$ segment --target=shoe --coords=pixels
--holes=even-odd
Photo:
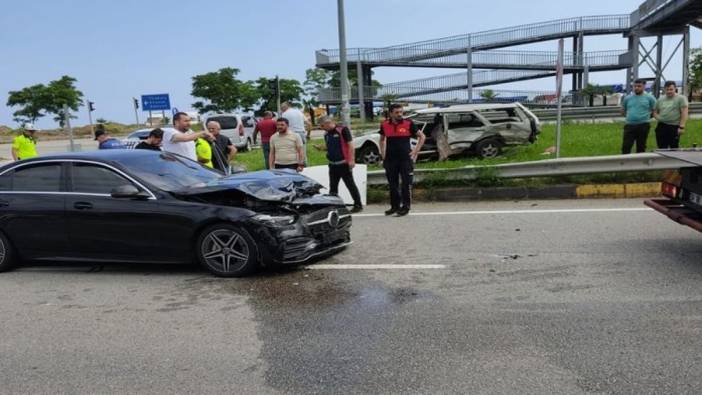
[[[355,214],[353,213],[358,213],[363,211],[363,207],[361,206],[354,206],[350,211],[350,213]]]
[[[390,209],[385,211],[385,215],[388,216],[392,215],[398,212],[398,209],[396,208],[392,208]]]
[[[397,211],[397,216],[399,217],[408,215],[410,211],[410,209],[405,207],[403,207]]]

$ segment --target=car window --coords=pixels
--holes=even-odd
[[[71,172],[72,180],[72,191],[84,193],[109,194],[116,188],[120,186],[133,184],[129,180],[110,169],[97,165],[82,163],[73,163]]]
[[[149,155],[147,156],[134,158],[120,163],[128,169],[130,174],[162,190],[171,192],[178,191],[192,187],[203,186],[208,183],[215,181],[222,177],[220,173],[209,169],[195,162],[180,156],[164,152],[156,156]]]
[[[471,128],[484,126],[483,122],[478,119],[477,117],[472,114],[448,114],[449,129]]]
[[[219,123],[221,127],[221,129],[235,129],[237,126],[237,121],[235,117],[227,116],[215,116],[217,117],[212,117],[208,119],[208,123],[210,121],[215,121]]]
[[[15,171],[11,170],[0,176],[0,191],[8,191],[12,189],[12,179],[14,172]]]
[[[496,109],[484,110],[480,111],[480,114],[493,124],[513,122],[522,122],[519,116],[517,113],[515,108],[505,108],[503,109]]]
[[[242,123],[243,123],[245,127],[254,127],[254,122],[252,117],[251,117],[246,116],[242,117]]]
[[[12,191],[19,191],[57,192],[61,191],[61,163],[52,163],[50,164],[43,164],[30,166],[26,166],[15,169],[12,179]]]

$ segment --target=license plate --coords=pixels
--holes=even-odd
[[[702,195],[694,193],[695,192],[690,192],[688,200],[693,203],[699,206],[702,206]]]

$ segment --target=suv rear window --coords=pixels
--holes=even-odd
[[[215,121],[219,123],[221,127],[221,129],[236,129],[237,127],[238,121],[237,123],[236,117],[228,116],[218,116],[214,117],[208,118],[207,122],[211,121]]]
[[[514,122],[523,122],[516,110],[516,108],[506,108],[502,109],[496,109],[482,110],[478,112],[489,121],[494,124]]]

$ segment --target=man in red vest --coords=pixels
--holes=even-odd
[[[354,206],[351,212],[357,213],[363,210],[361,197],[358,189],[353,177],[353,169],[355,166],[355,153],[352,134],[347,127],[335,123],[332,117],[325,116],[320,119],[320,125],[325,131],[324,137],[329,165],[330,195],[338,195],[338,187],[340,180],[343,180],[354,202]]]
[[[403,216],[409,214],[411,203],[411,192],[414,164],[425,140],[425,136],[411,120],[403,118],[403,107],[399,104],[392,104],[389,108],[389,118],[380,125],[380,150],[390,190],[391,209],[385,211],[385,215],[392,215]],[[410,138],[417,138],[418,142],[415,148],[411,149]]]

